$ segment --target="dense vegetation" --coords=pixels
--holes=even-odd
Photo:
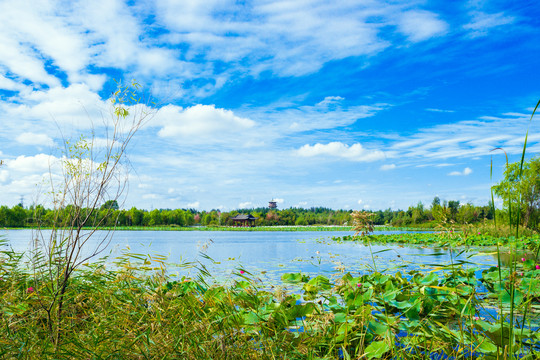
[[[165,273],[164,258],[127,254],[115,260],[116,268],[99,261],[84,266],[74,272],[64,295],[63,310],[58,316],[48,316],[55,280],[38,274],[48,268],[29,272],[20,254],[7,250],[0,252],[0,310],[0,358],[159,359],[335,359],[339,358],[394,359],[536,359],[540,354],[537,310],[540,305],[540,266],[533,258],[521,259],[514,268],[503,264],[480,271],[460,262],[439,265],[437,270],[380,273],[375,270],[352,274],[341,272],[333,278],[296,273],[283,273],[281,286],[259,283],[254,276],[239,268],[227,283],[212,283],[210,275],[199,263],[199,277],[175,279]]]
[[[97,213],[97,221],[107,218],[102,222],[104,226],[168,226],[192,226],[197,224],[205,226],[233,226],[235,222],[231,218],[240,213],[249,213],[258,218],[255,222],[255,226],[292,225],[346,225],[351,224],[351,216],[352,210],[334,210],[322,207],[306,209],[301,208],[279,209],[258,208],[252,209],[243,209],[226,212],[216,210],[208,211],[199,211],[192,209],[155,209],[150,211],[134,208],[128,210],[120,209],[109,209],[105,204]],[[471,204],[460,205],[458,201],[442,202],[436,198],[433,205],[429,208],[425,207],[422,203],[410,207],[406,210],[388,210],[372,211],[375,215],[373,219],[376,225],[384,225],[403,226],[438,223],[440,221],[452,221],[458,224],[473,223],[493,219],[493,213],[490,206],[475,206]],[[68,205],[58,213],[39,205],[26,208],[20,204],[10,208],[6,206],[0,206],[0,227],[29,227],[36,226],[51,227],[54,221],[59,221],[69,223],[70,215],[73,211],[72,206]],[[60,216],[55,220],[54,215]]]

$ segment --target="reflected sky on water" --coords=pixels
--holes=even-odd
[[[264,280],[278,280],[283,272],[304,272],[312,275],[321,274],[327,276],[345,271],[355,275],[365,273],[373,270],[394,272],[399,271],[404,272],[414,269],[422,269],[464,261],[467,267],[485,267],[495,265],[497,260],[492,256],[474,256],[476,252],[465,252],[458,256],[459,251],[445,248],[396,245],[375,245],[369,246],[353,242],[336,242],[331,238],[351,234],[343,231],[255,231],[251,232],[243,231],[118,231],[113,234],[112,239],[106,251],[100,254],[112,258],[126,252],[139,254],[164,255],[168,258],[168,268],[171,273],[177,272],[181,275],[194,275],[197,271],[193,269],[180,269],[177,264],[198,261],[206,266],[216,279],[228,279],[241,268]],[[3,234],[13,249],[18,252],[27,251],[31,248],[33,234],[32,230],[3,230]],[[97,232],[84,248],[87,255],[92,251],[105,233]],[[211,258],[215,263],[201,256],[201,252]]]

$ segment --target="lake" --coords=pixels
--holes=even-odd
[[[123,231],[115,231],[106,251],[99,256],[109,256],[109,259],[127,253],[158,255],[167,255],[169,273],[176,273],[180,276],[194,276],[199,272],[195,268],[178,266],[181,264],[199,262],[206,266],[214,278],[219,281],[230,279],[242,269],[266,283],[277,283],[284,272],[301,272],[313,275],[320,274],[328,276],[345,271],[355,275],[374,270],[391,272],[430,268],[442,264],[447,264],[461,260],[471,262],[464,266],[484,268],[495,265],[497,260],[490,256],[473,256],[475,252],[468,252],[456,257],[456,249],[452,252],[447,249],[405,245],[373,245],[370,252],[369,246],[352,242],[334,242],[331,237],[351,234],[343,231],[282,231],[154,231]],[[32,230],[2,230],[0,235],[5,237],[16,252],[27,252],[31,248]],[[104,233],[99,231],[87,245],[86,252],[90,253]],[[387,231],[378,234],[401,233],[405,232]],[[213,262],[204,257],[212,258]]]

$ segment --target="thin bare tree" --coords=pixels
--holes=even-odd
[[[140,87],[135,81],[127,85],[119,84],[118,89],[111,97],[109,114],[102,116],[103,137],[97,137],[93,126],[90,135],[82,135],[74,141],[64,140],[63,154],[58,164],[50,164],[49,178],[47,182],[49,201],[52,205],[52,218],[37,220],[38,224],[44,223],[53,224],[45,229],[38,225],[33,234],[34,246],[32,260],[37,298],[46,315],[51,340],[57,347],[61,340],[63,312],[70,280],[75,270],[84,263],[97,256],[107,248],[117,221],[113,207],[101,207],[106,202],[121,202],[127,188],[129,167],[126,156],[127,147],[137,132],[153,115],[152,109],[147,103],[143,104],[140,95]],[[106,231],[96,232],[111,224]],[[55,173],[58,167],[61,174]]]

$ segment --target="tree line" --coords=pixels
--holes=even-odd
[[[540,223],[540,157],[533,157],[521,167],[519,163],[508,164],[502,181],[492,187],[493,193],[503,200],[503,208],[496,210],[491,202],[484,206],[477,206],[470,203],[462,204],[456,200],[443,200],[436,196],[428,207],[421,202],[404,210],[390,210],[368,211],[374,214],[371,218],[375,225],[390,225],[398,227],[409,226],[447,224],[471,224],[492,220],[496,218],[504,223],[519,221],[522,226],[537,230]],[[352,210],[335,210],[324,207],[277,209],[262,208],[242,209],[226,212],[218,210],[200,211],[193,209],[159,209],[147,210],[134,208],[128,209],[120,209],[116,200],[108,200],[92,213],[97,223],[103,226],[193,226],[197,225],[208,226],[231,226],[236,225],[232,219],[237,213],[250,214],[257,218],[254,225],[259,226],[294,225],[352,225]],[[50,227],[54,224],[69,224],[72,214],[81,214],[72,204],[59,209],[47,209],[40,205],[25,207],[21,203],[13,207],[0,206],[0,227]],[[81,209],[88,212],[92,209]]]
[[[137,226],[178,226],[183,227],[200,225],[205,226],[235,226],[232,218],[238,214],[250,214],[257,218],[254,225],[259,226],[321,225],[342,225],[346,226],[352,223],[351,210],[335,210],[323,207],[278,209],[258,208],[233,210],[228,212],[218,210],[200,211],[193,209],[159,209],[147,210],[134,207],[127,209],[119,209],[116,201],[104,203],[99,210],[95,212],[96,220],[104,219],[103,226],[120,226],[124,227]],[[411,206],[406,210],[394,210],[390,209],[375,211],[369,211],[375,214],[372,219],[376,225],[410,226],[431,222],[452,221],[459,224],[472,223],[493,218],[493,214],[490,206],[475,206],[471,204],[460,205],[459,201],[442,201],[436,197],[430,207],[426,207],[420,201],[416,206]],[[74,211],[73,206],[69,205],[59,211],[45,208],[41,205],[25,207],[21,204],[12,207],[0,206],[0,227],[51,227],[55,223],[69,223],[71,215]]]

